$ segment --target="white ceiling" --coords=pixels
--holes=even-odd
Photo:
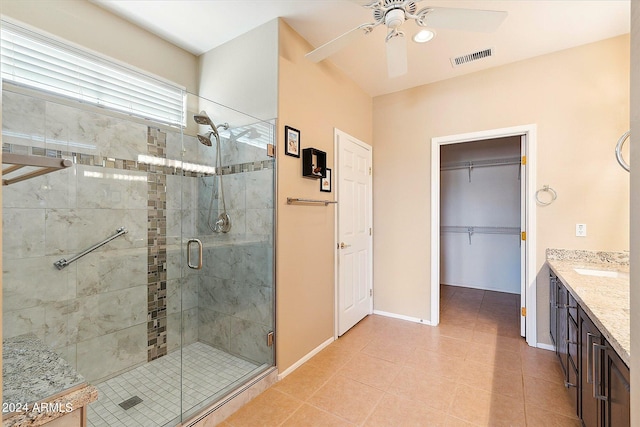
[[[387,77],[384,39],[386,35],[384,25],[356,41],[328,59],[341,69],[371,95],[375,96],[429,83],[624,34],[629,32],[629,0],[421,0],[417,7],[432,6],[508,11],[508,16],[497,31],[490,34],[438,29],[436,38],[429,43],[418,45],[409,40],[409,72],[404,76],[392,79]],[[360,0],[91,0],[100,6],[196,55],[204,53],[236,37],[277,17],[281,17],[313,46],[317,47],[361,24],[373,21],[371,11],[360,6]],[[450,58],[490,47],[495,48],[495,56],[455,68],[451,67]],[[412,22],[406,21],[401,28],[411,37],[418,27]]]

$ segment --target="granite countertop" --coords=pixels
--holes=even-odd
[[[92,386],[62,358],[33,334],[27,334],[3,340],[3,426],[37,426],[49,421],[87,404],[97,399],[97,390]],[[56,411],[51,411],[49,406],[41,403],[57,403]]]
[[[630,363],[630,318],[629,267],[628,252],[606,252],[561,250],[547,249],[547,262],[551,270],[555,273],[605,337],[628,367]],[[576,268],[581,269],[607,271],[618,277],[606,277],[581,274],[575,271]]]

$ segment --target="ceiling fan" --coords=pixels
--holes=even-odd
[[[491,32],[497,29],[508,14],[504,11],[482,10],[439,7],[425,7],[419,10],[416,4],[423,0],[374,0],[362,6],[373,11],[373,22],[363,24],[326,43],[305,55],[310,60],[317,63],[325,59],[363,35],[369,34],[376,27],[384,23],[387,28],[386,45],[387,66],[389,77],[397,77],[407,73],[407,47],[404,32],[399,29],[405,21],[412,19],[418,26],[423,27],[482,32]]]

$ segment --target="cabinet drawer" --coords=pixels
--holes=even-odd
[[[568,336],[567,340],[569,357],[572,359],[574,366],[578,367],[579,356],[578,352],[579,346],[579,336],[578,334],[579,330],[576,322],[570,316],[568,319]]]
[[[570,317],[577,323],[578,319],[578,303],[570,292],[566,292],[568,293],[568,312]]]

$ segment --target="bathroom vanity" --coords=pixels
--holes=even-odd
[[[98,396],[96,388],[88,383],[68,363],[33,334],[26,334],[3,340],[3,427],[44,426],[49,427],[82,427],[87,425],[86,409],[88,404],[96,400]]]
[[[630,425],[630,379],[629,374],[630,338],[628,253],[548,250],[547,255],[550,277],[550,335],[563,370],[565,385],[575,405],[576,413],[582,420],[585,427],[624,427]]]

